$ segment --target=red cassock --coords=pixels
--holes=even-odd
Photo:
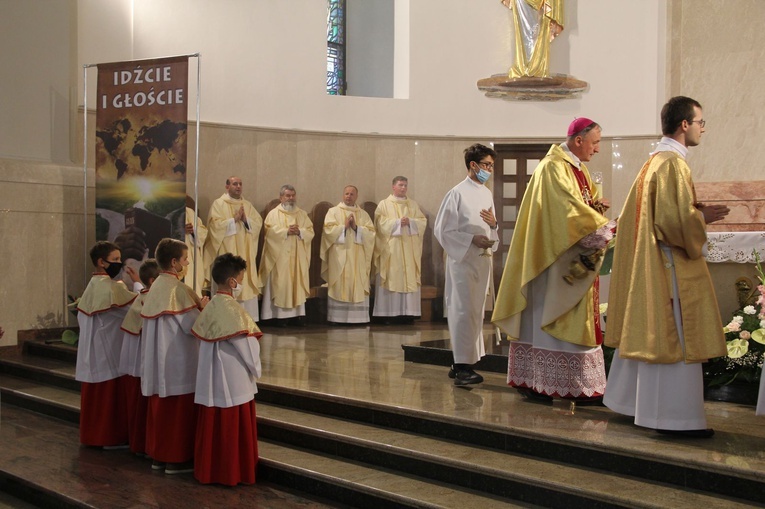
[[[217,483],[230,486],[255,483],[258,456],[255,400],[240,405],[226,408],[199,406],[197,425],[194,477],[201,483]]]
[[[124,402],[124,377],[120,377],[96,383],[81,382],[80,430],[80,441],[83,445],[94,446],[109,446],[120,445],[128,443],[127,417]]]
[[[182,463],[192,461],[194,453],[194,441],[197,418],[197,409],[194,403],[194,393],[184,395],[163,397],[155,395],[149,397],[146,426],[146,452],[153,460],[168,463]]]
[[[219,291],[207,305],[192,328],[192,332],[200,341],[199,358],[195,391],[195,401],[199,410],[195,447],[194,476],[201,483],[216,483],[230,486],[255,483],[258,458],[255,395],[257,391],[256,379],[260,376],[261,368],[258,338],[262,335],[253,320],[230,294]]]
[[[126,407],[126,414],[128,430],[128,441],[131,451],[138,454],[144,454],[146,451],[146,428],[148,404],[149,399],[141,394],[141,378],[128,375],[125,375],[125,394],[124,399]]]

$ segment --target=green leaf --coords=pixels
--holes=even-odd
[[[751,333],[751,338],[758,343],[765,345],[765,329],[757,329]]]

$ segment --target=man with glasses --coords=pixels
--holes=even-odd
[[[606,383],[599,322],[598,279],[599,262],[597,258],[612,236],[612,225],[603,214],[610,204],[601,198],[585,165],[599,150],[601,127],[589,118],[577,118],[569,125],[567,141],[559,145],[553,145],[534,171],[521,203],[492,319],[507,335],[511,342],[508,365],[508,384],[529,398],[548,402],[557,397],[580,401],[597,400],[603,395]]]
[[[622,211],[612,270],[606,344],[616,348],[603,403],[614,411],[634,417],[635,424],[671,435],[704,438],[713,436],[713,429],[707,429],[704,409],[702,361],[727,354],[717,301],[704,256],[706,249],[706,224],[723,219],[730,211],[725,205],[707,205],[697,202],[690,169],[685,160],[689,147],[698,145],[705,126],[701,105],[691,98],[679,96],[670,99],[661,112],[663,137],[637,176]]]
[[[445,305],[454,362],[448,376],[454,379],[454,385],[459,386],[482,383],[483,377],[473,370],[473,365],[485,355],[485,351],[482,331],[486,300],[490,298],[491,254],[497,250],[498,242],[497,221],[493,212],[493,193],[484,186],[493,173],[496,151],[480,144],[475,144],[464,150],[467,177],[447,193],[443,200],[435,220],[434,234],[446,253],[445,271]]]

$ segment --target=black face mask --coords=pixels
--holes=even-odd
[[[106,262],[110,264],[105,270],[109,277],[113,279],[119,274],[123,266],[123,262]]]

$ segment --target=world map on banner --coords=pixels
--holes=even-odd
[[[117,120],[110,125],[96,130],[97,144],[98,171],[99,176],[120,179],[125,176],[144,175],[150,167],[152,176],[173,180],[186,179],[186,146],[187,124],[166,119],[148,123],[136,124],[129,116]]]

